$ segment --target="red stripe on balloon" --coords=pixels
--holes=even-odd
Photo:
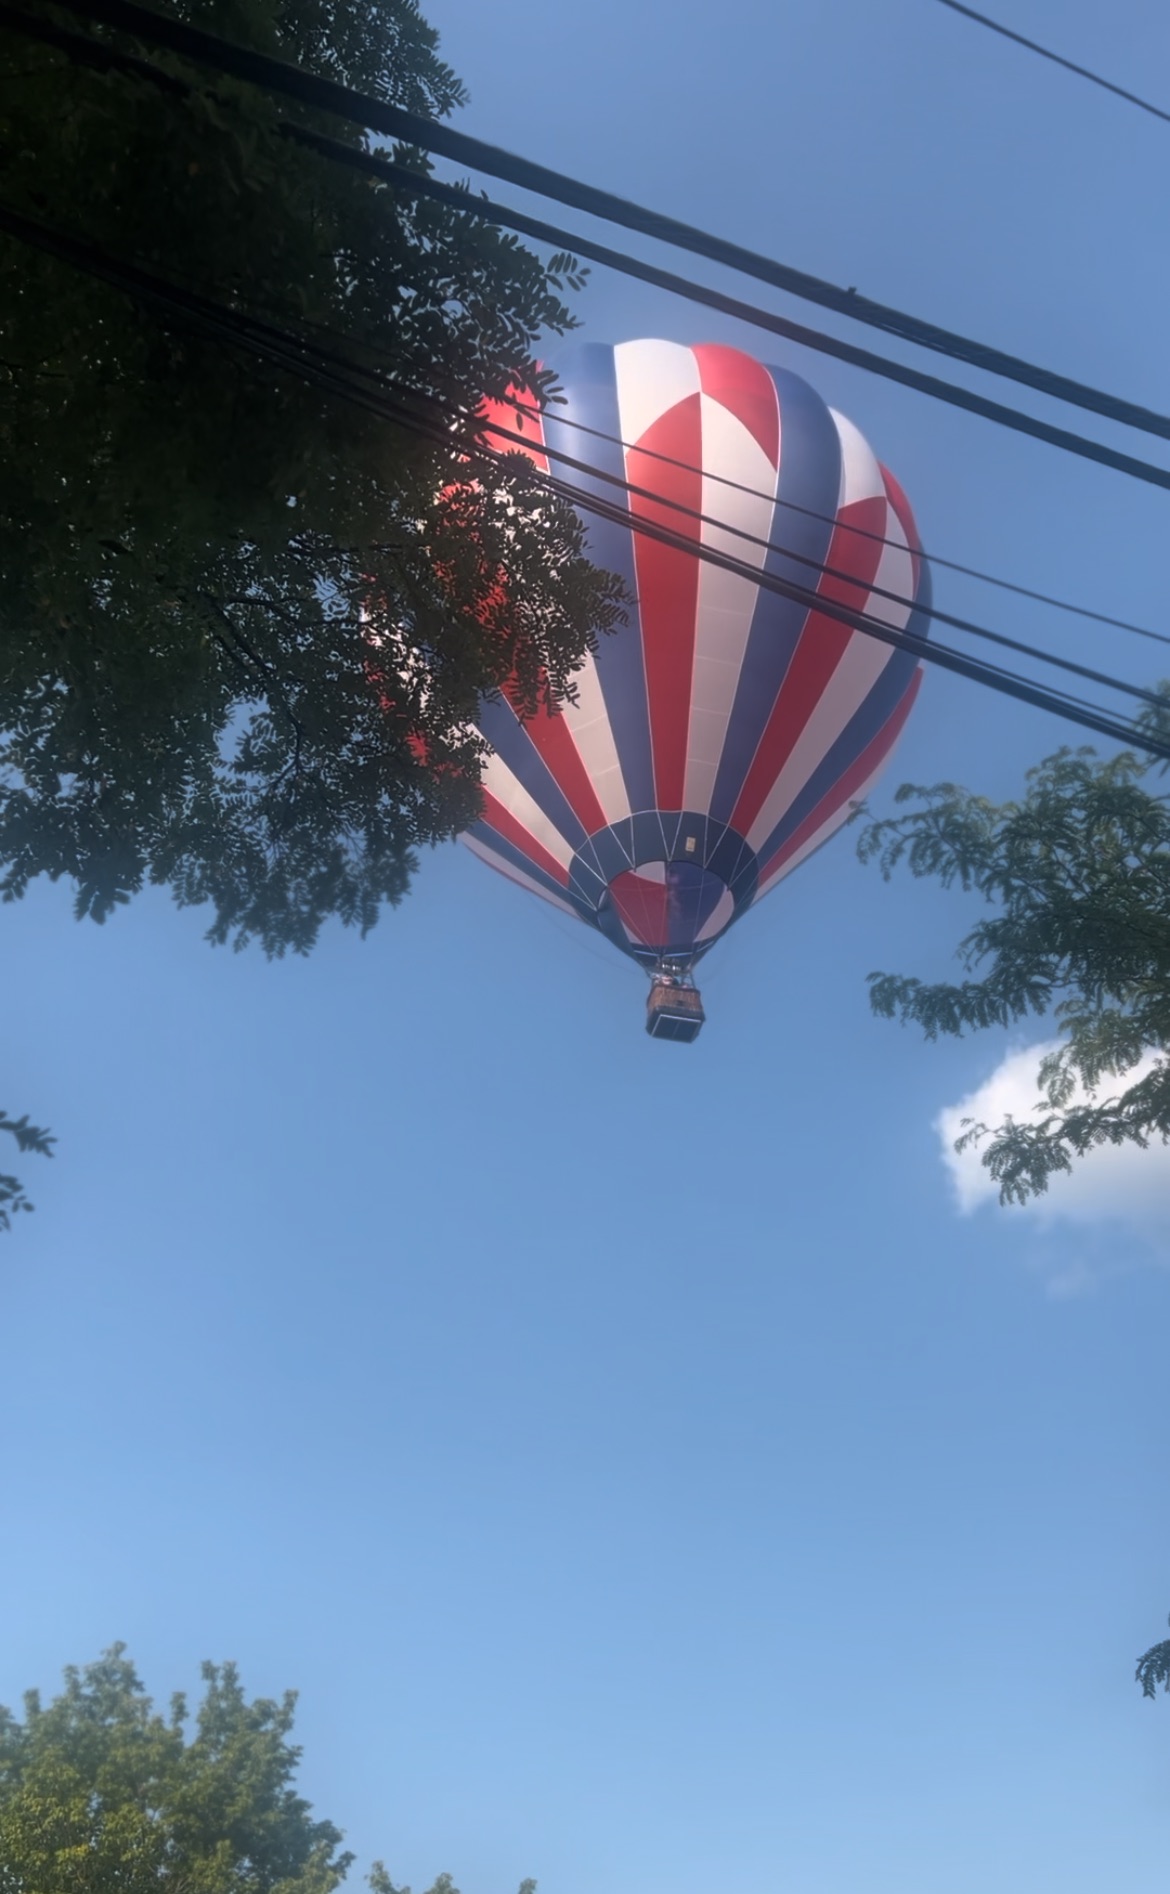
[[[633,871],[627,871],[616,878],[610,885],[609,891],[623,925],[630,936],[640,943],[649,946],[661,946],[670,939],[669,904],[669,890],[665,884],[651,881]]]
[[[569,871],[550,854],[533,836],[530,831],[489,792],[483,791],[482,821],[497,832],[500,837],[520,850],[533,864],[566,888],[569,884]]]
[[[633,532],[639,616],[647,687],[656,798],[660,809],[682,808],[689,728],[700,566],[696,554]],[[701,522],[675,509],[682,506],[698,513],[702,504],[701,398],[697,393],[678,403],[653,423],[626,455],[627,479],[673,505],[632,493],[630,497],[631,515],[699,543]]]
[[[806,620],[730,821],[740,834],[747,834],[758,816],[813,713],[853,634],[851,627],[814,610]],[[817,596],[859,612],[866,609],[883,550],[881,542],[861,535],[883,533],[887,523],[887,504],[881,497],[872,497],[841,508],[826,560],[834,575],[822,574]]]
[[[778,468],[780,448],[780,412],[776,388],[767,370],[757,361],[738,350],[721,345],[697,345],[692,352],[699,368],[702,392],[720,403],[739,419],[767,456],[773,469]]]
[[[607,819],[563,714],[542,706],[533,717],[522,721],[525,733],[537,751],[586,832],[591,834],[607,826]],[[507,690],[510,702],[513,695]]]
[[[922,671],[919,666],[894,711],[858,758],[759,872],[759,883],[761,887],[828,822],[832,819],[879,768],[892,750],[911,711],[921,683]]]

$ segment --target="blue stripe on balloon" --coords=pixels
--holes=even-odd
[[[655,803],[648,703],[640,622],[632,534],[628,527],[585,514],[589,556],[595,565],[620,575],[629,594],[628,621],[614,636],[600,638],[596,669],[631,809],[651,809]],[[590,343],[571,350],[557,368],[563,379],[564,404],[550,405],[544,417],[547,444],[624,481],[626,474],[622,445],[613,347]],[[605,481],[553,462],[552,469],[568,482],[610,503],[625,503],[622,492]],[[572,422],[594,429],[607,439],[580,432]]]
[[[774,831],[757,852],[760,861],[767,863],[860,756],[890,718],[912,682],[918,659],[912,654],[895,650],[865,699]],[[919,637],[926,636],[929,628],[928,614],[932,597],[929,567],[921,560],[915,606],[905,629]]]
[[[575,850],[585,841],[587,832],[531,739],[525,726],[504,698],[481,700],[478,712],[478,727],[491,746],[569,845]]]
[[[660,956],[657,951],[634,943],[627,934],[618,912],[609,897],[591,920],[591,924],[623,954],[644,968],[652,968]]]
[[[787,549],[769,551],[763,567],[766,573],[814,590],[830,546],[840,491],[841,467],[840,437],[827,406],[801,377],[779,368],[769,368],[780,406],[780,466],[776,500],[769,535],[772,544]],[[723,823],[731,819],[808,615],[808,607],[761,588],[757,600],[711,802],[711,815]],[[785,501],[829,517],[817,520],[789,509]]]
[[[567,888],[538,865],[516,845],[502,837],[486,820],[480,819],[467,831],[486,851],[517,869],[563,904],[571,904],[571,896]]]

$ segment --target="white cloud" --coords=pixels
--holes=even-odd
[[[1170,1146],[1155,1140],[1146,1150],[1132,1144],[1099,1147],[1075,1162],[1071,1173],[1054,1176],[1046,1193],[1004,1213],[1029,1218],[1033,1226],[1123,1224],[1170,1259]],[[981,1162],[980,1148],[973,1146],[958,1154],[953,1147],[969,1118],[997,1128],[1008,1115],[1021,1122],[1048,1110],[1038,1102],[1036,1077],[1040,1061],[1054,1046],[1049,1041],[1008,1054],[982,1086],[939,1113],[934,1124],[959,1210],[967,1215],[998,1201],[998,1187]],[[1131,1081],[1152,1066],[1152,1056],[1133,1069]],[[1114,1078],[1105,1096],[1124,1088],[1126,1078]]]

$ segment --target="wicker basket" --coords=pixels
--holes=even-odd
[[[688,1043],[696,1038],[704,1022],[705,1016],[699,992],[692,986],[675,984],[666,979],[654,978],[647,1000],[646,1030],[653,1037]]]

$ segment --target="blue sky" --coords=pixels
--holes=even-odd
[[[449,1868],[467,1894],[507,1894],[529,1873],[547,1894],[695,1894],[737,1881],[807,1894],[1084,1894],[1162,1886],[1170,1779],[1170,1705],[1141,1703],[1131,1666],[1170,1611],[1164,1365],[1170,1176],[1159,1152],[1138,1180],[1103,1168],[1041,1214],[1004,1213],[949,1167],[937,1125],[1046,1030],[931,1047],[868,1014],[864,976],[876,966],[944,973],[968,911],[960,899],[861,869],[846,834],[785,884],[706,963],[707,1029],[690,1052],[645,1039],[638,972],[452,847],[426,858],[410,900],[365,942],[334,930],[310,961],[272,965],[205,946],[200,916],[147,897],[102,930],[70,922],[67,890],[42,888],[3,915],[9,995],[4,1105],[53,1123],[58,1159],[24,1166],[39,1207],[1,1247],[0,1702],[124,1637],[156,1694],[194,1685],[201,1657],[236,1657],[253,1691],[300,1687],[305,1792],[358,1852],[419,1887]],[[466,128],[905,308],[1166,409],[1164,190],[1170,130],[922,0],[725,0],[723,6],[432,0],[447,55],[472,88]],[[730,340],[796,367],[858,423],[910,492],[928,546],[1148,624],[1162,621],[1165,496],[599,273],[581,304],[587,339]],[[932,674],[875,807],[906,777],[1007,794],[1063,733],[1041,714]],[[1013,24],[1167,103],[1170,18],[1154,0],[1002,0]],[[1145,680],[1150,650],[938,576],[939,601]]]

